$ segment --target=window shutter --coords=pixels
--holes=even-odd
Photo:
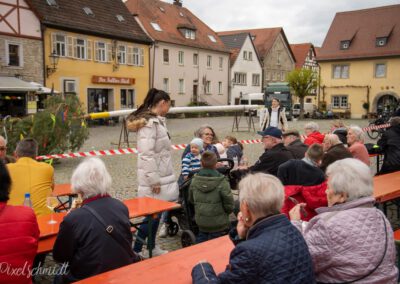
[[[56,35],[57,37],[56,33],[52,33],[51,35],[52,39],[52,50],[50,52],[51,54],[54,50],[55,51],[57,52],[56,41]],[[59,55],[61,55],[60,53]]]
[[[113,61],[112,56],[112,44],[108,43],[106,45],[106,50],[107,56],[106,60],[107,62],[111,62]]]
[[[139,66],[144,66],[144,50],[145,49],[141,48],[139,50],[140,59],[139,57]]]
[[[77,58],[78,53],[77,50],[78,46],[77,48],[77,38],[74,37],[73,40],[73,57],[76,58]]]
[[[74,50],[74,38],[70,36],[67,36],[67,57],[69,57],[73,58],[75,53]]]
[[[133,65],[133,48],[132,46],[128,46],[127,51],[127,64],[129,65]]]
[[[91,40],[87,40],[86,52],[87,54],[86,59],[91,61],[92,59],[92,42]]]
[[[94,44],[94,59],[95,61],[99,61],[99,52],[98,45],[98,41],[95,41]]]

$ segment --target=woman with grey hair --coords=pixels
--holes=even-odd
[[[218,139],[214,130],[210,125],[206,124],[205,124],[201,126],[194,132],[194,136],[202,139],[203,141],[203,151],[209,151],[214,152],[217,156],[218,159],[220,157],[217,148],[213,145],[217,143],[218,143]],[[183,153],[181,158],[183,159],[190,151],[190,145],[188,145],[185,149]]]
[[[228,267],[226,271],[216,276],[212,266],[206,262],[202,262],[194,267],[192,273],[193,283],[315,283],[311,257],[306,244],[301,234],[280,211],[284,200],[284,190],[282,184],[276,177],[262,173],[248,175],[239,182],[240,211],[238,215],[238,223],[236,229],[231,231],[230,236],[236,246],[231,253]]]
[[[306,136],[304,139],[304,144],[308,145],[309,146],[315,143],[320,144],[322,144],[325,136],[319,132],[319,126],[317,123],[313,122],[310,122],[305,125],[304,130]]]
[[[396,254],[394,244],[393,231],[389,222],[383,213],[374,206],[373,189],[373,181],[370,168],[357,159],[349,158],[337,161],[329,166],[327,170],[328,182],[328,188],[326,192],[329,207],[323,207],[316,209],[318,215],[311,219],[309,223],[300,221],[300,209],[306,204],[298,204],[289,213],[293,224],[302,232],[307,243],[312,257],[317,281],[323,283],[351,283],[359,281],[363,283],[397,283],[398,270],[395,264]]]
[[[352,125],[348,128],[347,141],[349,147],[348,149],[354,158],[358,159],[363,162],[368,166],[370,166],[370,162],[369,155],[367,149],[364,144],[365,139],[365,135],[363,131],[359,126]]]
[[[82,206],[70,212],[62,221],[53,250],[53,258],[60,263],[68,263],[69,270],[67,274],[56,277],[55,283],[68,283],[76,281],[133,263],[139,259],[132,249],[132,234],[130,230],[130,225],[128,208],[120,201],[111,197],[108,193],[111,188],[112,180],[103,162],[97,158],[88,158],[78,165],[72,176],[71,183],[73,192],[80,194],[83,199]]]

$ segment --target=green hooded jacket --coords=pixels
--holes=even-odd
[[[215,170],[207,169],[202,169],[194,176],[189,189],[189,201],[194,204],[195,210],[195,219],[200,231],[208,233],[217,232],[229,229],[230,224],[229,219],[229,214],[233,212],[234,204],[234,200],[229,183],[226,177]]]

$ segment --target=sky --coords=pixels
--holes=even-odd
[[[400,0],[301,0],[249,0],[245,1],[241,0],[183,0],[183,6],[187,8],[215,31],[219,31],[254,28],[283,27],[286,35],[290,43],[299,43],[310,42],[317,46],[321,46],[332,21],[336,13],[346,11],[362,9],[396,4],[400,4]],[[172,4],[173,0],[165,0],[167,2]]]

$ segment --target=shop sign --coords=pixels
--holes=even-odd
[[[131,85],[135,84],[135,80],[134,78],[120,77],[102,76],[92,76],[92,83],[101,84],[112,84],[127,85]]]

